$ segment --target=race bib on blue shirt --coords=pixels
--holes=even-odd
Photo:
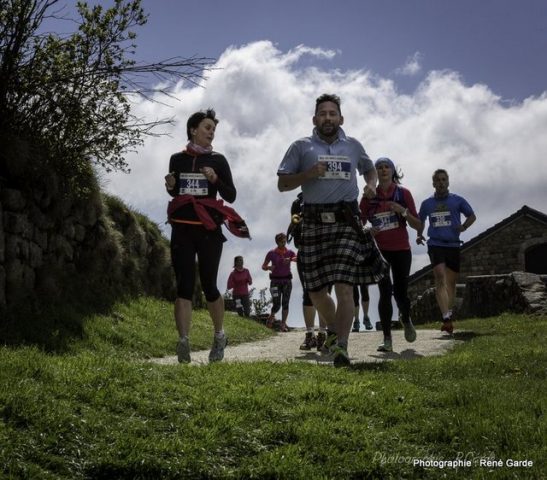
[[[326,164],[327,168],[324,176],[318,178],[320,179],[325,180],[350,180],[351,176],[351,161],[348,156],[318,155],[318,161]]]
[[[205,176],[201,173],[179,173],[179,194],[186,194],[194,196],[206,196],[208,193],[208,188],[209,186],[208,181]]]
[[[452,224],[451,219],[451,215],[449,211],[440,211],[431,213],[430,218],[430,222],[433,228],[450,227]]]

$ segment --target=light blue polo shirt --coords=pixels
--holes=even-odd
[[[311,137],[305,137],[294,142],[287,151],[277,171],[278,176],[286,174],[296,174],[310,169],[319,161],[327,162],[327,171],[324,177],[319,178],[305,182],[302,186],[303,198],[304,203],[311,204],[336,203],[343,201],[353,201],[358,199],[359,191],[357,180],[357,172],[362,175],[375,168],[373,164],[360,142],[353,138],[346,135],[340,127],[337,140],[330,144],[319,138],[315,128]]]

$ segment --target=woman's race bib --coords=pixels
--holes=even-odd
[[[179,173],[179,194],[186,194],[194,196],[206,196],[208,192],[209,183],[204,174],[200,173]]]
[[[396,213],[392,211],[387,211],[385,212],[378,213],[374,215],[372,221],[372,225],[377,228],[381,231],[391,230],[399,227],[399,221],[398,217]]]

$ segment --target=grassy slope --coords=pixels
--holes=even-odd
[[[547,319],[507,315],[497,318],[462,322],[458,326],[472,333],[461,334],[467,341],[446,356],[375,365],[362,363],[347,370],[296,363],[217,364],[208,366],[161,366],[142,361],[148,357],[173,353],[175,337],[170,304],[143,298],[135,303],[117,305],[111,315],[88,318],[83,324],[83,335],[64,346],[63,354],[47,354],[35,347],[0,348],[0,475],[9,478],[415,478],[543,478],[546,471],[546,355],[544,347]],[[473,461],[482,458],[534,460],[534,467],[525,469],[473,467],[456,470],[412,466],[412,459],[454,460],[462,455]],[[226,325],[233,343],[271,334],[260,325],[230,315]],[[194,320],[193,348],[209,348],[211,327],[206,315],[200,311]]]

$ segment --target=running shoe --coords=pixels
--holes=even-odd
[[[352,332],[359,332],[360,328],[360,324],[358,319],[357,317],[354,321],[353,325]]]
[[[178,342],[176,348],[177,357],[179,363],[190,363],[191,361],[190,350],[190,346],[188,337],[182,337]]]
[[[274,315],[270,315],[267,319],[266,324],[267,328],[273,328],[274,320],[275,322],[275,317]]]
[[[311,350],[311,349],[316,347],[317,345],[317,340],[313,332],[307,332],[305,336],[304,342],[300,345],[300,350]]]
[[[417,336],[415,328],[413,325],[411,320],[409,318],[408,323],[403,323],[404,333],[405,340],[410,343],[414,342],[415,341]]]
[[[224,350],[227,344],[227,339],[226,335],[219,338],[215,336],[213,342],[212,348],[209,354],[209,362],[216,362],[221,361],[224,357]]]
[[[369,317],[368,316],[364,316],[363,321],[364,327],[365,325],[366,330],[371,330],[373,329],[373,325],[372,325]]]
[[[337,339],[337,335],[334,333],[329,333],[331,334],[327,334],[327,336],[322,346],[321,347],[321,352],[324,353],[332,353],[332,349],[336,344]]]
[[[453,334],[453,332],[454,328],[452,323],[451,318],[447,318],[449,319],[443,320],[443,324],[441,327],[441,332],[446,332],[451,335]]]
[[[348,353],[346,348],[341,346],[336,345],[331,351],[333,355],[333,365],[337,368],[350,366],[350,361]]]
[[[380,352],[393,352],[392,341],[390,338],[384,338],[384,339],[383,343],[378,346],[377,351]]]
[[[325,342],[327,337],[326,333],[322,332],[318,332],[316,343],[317,343],[317,351],[322,351],[322,348]]]
[[[281,323],[280,327],[280,331],[283,332],[288,332],[289,330],[289,329],[286,323],[282,322],[284,323]]]

